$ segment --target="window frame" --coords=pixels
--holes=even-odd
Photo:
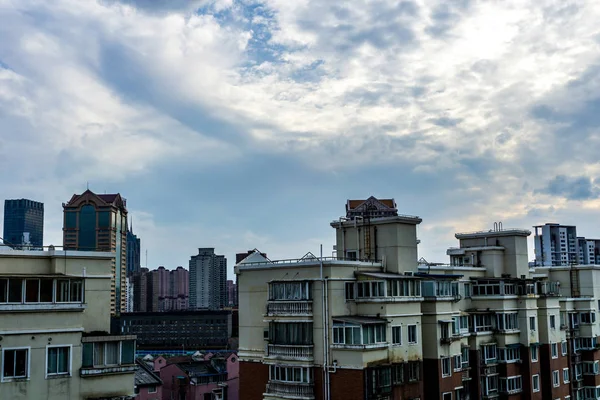
[[[72,370],[73,350],[72,352],[73,344],[56,344],[54,345],[46,345],[45,355],[46,359],[45,364],[45,379],[57,377],[72,377]],[[68,373],[48,373],[49,351],[52,348],[69,348],[68,363]]]
[[[531,346],[530,349],[531,357],[531,361],[532,363],[540,361],[539,360],[539,350],[538,346]],[[534,352],[535,354],[535,359],[534,356]]]
[[[147,392],[148,394],[152,394],[157,393],[157,386],[148,386]],[[155,390],[150,390],[153,389]]]
[[[560,385],[560,377],[559,370],[553,370],[552,373],[552,379],[553,387],[559,387]]]
[[[551,347],[551,358],[553,359],[557,359],[558,357],[558,343],[554,342],[553,344],[552,342],[550,343]]]
[[[561,341],[561,352],[562,356],[566,356],[568,352],[568,345],[567,341]]]
[[[442,378],[444,378],[451,377],[452,373],[452,361],[451,357],[443,357],[440,359],[441,367],[441,374]],[[446,367],[448,368],[445,368],[445,364],[447,364]],[[447,371],[444,370],[447,369]]]
[[[2,358],[0,364],[0,382],[7,382],[23,380],[29,380],[31,375],[31,346],[21,346],[19,347],[9,347],[1,349]],[[6,358],[5,353],[8,351],[17,351],[19,350],[26,350],[27,354],[26,375],[17,377],[13,376],[14,377],[4,377],[4,370]]]
[[[392,345],[397,346],[402,346],[403,342],[402,333],[402,326],[401,324],[399,325],[393,325],[391,328],[392,331],[391,338]],[[399,334],[399,340],[400,341],[396,342],[396,338],[395,331],[400,333]]]
[[[417,324],[408,324],[407,327],[407,339],[408,345],[416,345],[419,343],[418,338],[418,331]],[[411,341],[410,339],[411,333],[411,328],[414,328],[414,341]]]
[[[536,374],[532,375],[532,392],[534,392],[535,393],[540,391],[540,378],[539,374]]]
[[[563,368],[563,383],[566,384],[570,382],[569,369],[570,368]],[[566,380],[565,378],[566,376]]]

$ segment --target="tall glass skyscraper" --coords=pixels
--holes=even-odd
[[[74,195],[68,203],[63,205],[64,212],[63,241],[65,250],[94,251],[116,252],[115,259],[112,270],[112,284],[111,315],[118,315],[126,309],[126,277],[127,255],[127,216],[126,201],[118,194],[96,194],[88,190],[80,195]]]
[[[4,213],[4,225],[3,234],[4,244],[16,248],[21,249],[24,244],[29,245],[34,249],[41,249],[43,245],[44,203],[26,199],[14,199],[12,200],[5,200]]]

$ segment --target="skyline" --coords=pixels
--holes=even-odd
[[[142,239],[142,263],[147,249],[151,268],[185,266],[198,247],[213,247],[229,259],[228,277],[232,270],[235,253],[257,248],[273,259],[300,257],[307,252],[330,254],[335,237],[329,222],[344,214],[344,203],[348,198],[395,197],[399,213],[421,216],[419,255],[430,261],[447,262],[446,248],[455,245],[454,232],[491,229],[495,220],[507,227],[527,228],[548,222],[577,225],[579,236],[599,236],[595,222],[600,216],[600,165],[597,161],[600,75],[599,30],[600,5],[590,0],[568,5],[548,0],[481,4],[466,0],[449,5],[442,1],[351,1],[345,6],[316,1],[240,0],[152,2],[148,1],[19,1],[0,0],[1,35],[0,52],[0,163],[9,173],[0,177],[6,198],[28,198],[45,203],[44,245],[62,243],[62,203],[86,189],[86,181],[96,193],[119,192],[127,199],[136,234]],[[529,259],[533,257],[531,237]]]

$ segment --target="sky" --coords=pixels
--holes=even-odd
[[[331,254],[335,233],[328,223],[345,214],[345,200],[375,197],[395,199],[400,213],[421,216],[419,255],[430,261],[447,262],[446,249],[457,244],[454,232],[488,230],[499,220],[504,227],[527,228],[550,221],[577,225],[579,235],[600,237],[600,111],[600,1],[510,0],[497,1],[393,0],[211,0],[0,0],[0,167],[3,198],[27,198],[45,202],[45,244],[62,245],[62,204],[88,187],[98,193],[122,193],[150,268],[185,266],[198,247],[212,247],[228,257],[231,272],[235,253],[258,248],[274,259],[301,257],[307,252]]]

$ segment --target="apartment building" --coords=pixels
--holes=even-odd
[[[366,200],[347,202],[347,216],[330,223],[336,231],[336,257],[308,255],[299,259],[273,261],[254,253],[236,265],[240,306],[240,390],[247,399],[428,399],[450,400],[481,399],[597,399],[600,393],[598,330],[600,326],[595,316],[600,294],[600,269],[594,266],[552,266],[529,269],[526,238],[532,233],[524,229],[503,229],[498,223],[493,230],[455,234],[459,246],[448,248],[449,263],[419,263],[417,256],[417,226],[422,222],[419,217],[398,215],[393,200],[382,202],[372,197]]]
[[[46,251],[0,250],[0,399],[22,400],[37,399],[60,400],[69,399],[94,400],[115,399],[122,400],[133,399],[135,365],[134,360],[135,336],[110,335],[111,291],[111,270],[116,254],[109,252],[58,251],[52,248]]]
[[[552,223],[548,223],[534,227],[535,233],[534,239],[535,251],[535,261],[538,266],[552,266],[569,265],[579,263],[578,258],[579,254],[577,232],[575,226]]]
[[[217,255],[214,248],[199,248],[197,255],[191,256],[189,264],[189,309],[203,309],[218,310],[227,306],[227,290],[226,286],[227,276],[227,259],[222,255]]]

